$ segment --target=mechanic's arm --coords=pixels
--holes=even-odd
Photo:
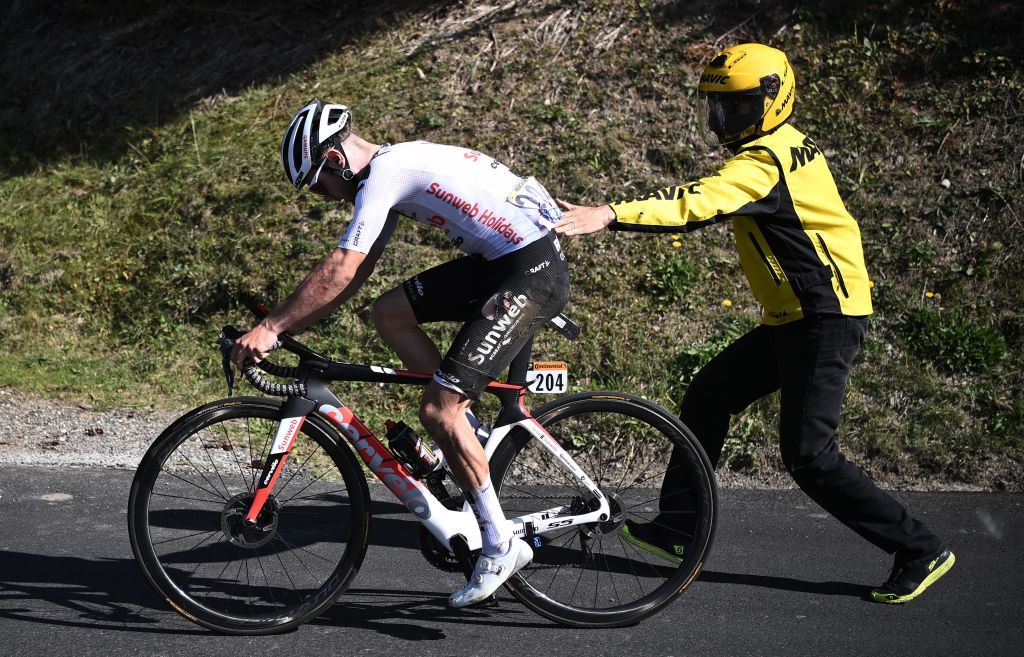
[[[713,175],[694,182],[654,191],[632,200],[613,203],[596,207],[576,206],[559,200],[559,205],[567,211],[554,229],[557,233],[567,235],[587,234],[603,229],[650,232],[687,232],[742,214],[754,215],[774,213],[778,206],[778,186],[781,178],[777,167],[768,153],[752,150],[736,155]]]
[[[557,204],[566,212],[558,223],[554,226],[554,230],[557,234],[570,236],[587,234],[599,231],[616,221],[616,214],[609,204],[595,207],[574,205],[561,199],[556,199]]]

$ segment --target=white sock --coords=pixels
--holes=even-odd
[[[480,487],[469,491],[466,496],[475,515],[480,529],[483,547],[482,554],[489,557],[501,556],[506,553],[511,534],[507,526],[507,522],[489,477],[488,477]]]

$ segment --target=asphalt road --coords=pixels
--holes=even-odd
[[[354,584],[327,615],[288,634],[268,637],[219,637],[177,615],[148,587],[131,556],[124,512],[132,474],[126,471],[5,466],[0,473],[0,655],[310,655],[410,654],[425,655],[742,655],[957,655],[1022,655],[1023,526],[1024,495],[968,493],[898,494],[927,524],[947,538],[959,558],[953,570],[915,603],[899,607],[867,603],[862,595],[887,576],[891,560],[825,514],[798,491],[722,491],[722,517],[711,558],[700,579],[666,610],[632,628],[582,631],[559,627],[525,609],[502,590],[499,608],[458,612],[445,608],[448,593],[460,585],[460,577],[429,568],[414,546],[417,526],[400,506],[382,499],[376,503],[370,551]]]

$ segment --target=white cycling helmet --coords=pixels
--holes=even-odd
[[[297,190],[314,179],[326,162],[325,154],[329,147],[341,148],[341,144],[351,133],[352,113],[345,105],[326,103],[316,97],[299,111],[289,124],[281,144],[281,157],[286,177]],[[347,179],[352,178],[352,172],[347,166],[346,156],[346,166],[341,175]]]

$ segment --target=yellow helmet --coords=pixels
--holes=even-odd
[[[727,48],[712,59],[701,75],[698,87],[699,95],[703,103],[702,114],[707,118],[707,125],[718,143],[725,145],[770,132],[786,121],[792,113],[795,97],[795,75],[783,51],[757,43],[748,43]]]

